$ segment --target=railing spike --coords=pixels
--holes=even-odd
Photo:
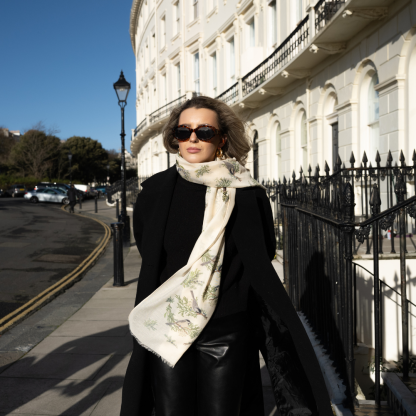
[[[264,183],[264,178],[261,183],[264,187],[265,181]]]
[[[303,171],[302,166],[300,166],[300,171],[299,172],[302,177]]]
[[[296,178],[296,174],[294,170],[293,169],[292,178],[295,179]]]
[[[285,184],[286,186],[287,181],[285,176],[283,176],[283,184]]]
[[[308,173],[309,171],[309,177],[312,171],[311,165],[309,163]]]
[[[379,164],[381,160],[381,159],[378,149],[377,151],[375,160],[377,163],[378,164]]]
[[[328,176],[330,169],[328,165],[327,161],[325,161],[325,165],[324,170]]]
[[[342,169],[346,169],[345,163],[342,164]]]
[[[394,160],[393,159],[390,149],[388,153],[387,161],[390,163]]]
[[[368,160],[365,150],[364,152],[363,156],[362,161],[365,165],[368,161]]]
[[[370,160],[369,169],[372,169],[372,164]]]
[[[416,150],[413,151],[412,161],[416,163]]]
[[[355,159],[353,151],[351,153],[350,160],[349,160],[351,164],[354,164],[355,163]]]
[[[402,150],[401,150],[399,159],[401,163],[402,167],[404,165],[405,159],[404,155]]]

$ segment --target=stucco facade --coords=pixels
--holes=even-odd
[[[409,75],[416,64],[414,26],[416,22],[416,1],[367,0],[331,1],[262,1],[214,0],[205,2],[190,0],[169,1],[135,0],[132,7],[130,31],[136,57],[137,95],[137,126],[130,148],[138,160],[138,174],[149,175],[167,168],[168,160],[161,138],[160,131],[168,115],[169,105],[185,99],[195,92],[224,99],[245,119],[258,147],[258,178],[263,179],[298,173],[300,165],[324,168],[325,160],[332,169],[335,154],[339,153],[341,160],[347,164],[352,150],[358,163],[365,151],[373,165],[376,149],[380,152],[383,164],[390,149],[396,162],[402,148],[407,161],[411,161],[413,147],[411,133],[414,129],[416,106],[414,79]],[[285,48],[285,43],[293,46],[273,69],[267,59],[275,50]],[[264,82],[255,71],[248,77],[250,71],[263,62]],[[257,86],[244,95],[244,83],[252,84],[253,75]],[[230,100],[223,93],[233,87],[237,95]],[[248,162],[249,169],[255,172],[252,153]],[[163,114],[163,108],[167,103],[168,109]],[[176,156],[170,155],[171,165]]]

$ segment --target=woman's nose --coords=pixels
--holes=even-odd
[[[190,141],[193,142],[199,141],[198,140],[198,139],[195,132],[192,132],[190,137]]]

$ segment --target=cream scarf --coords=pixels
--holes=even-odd
[[[178,173],[186,180],[207,186],[205,201],[206,200],[202,231],[191,253],[187,264],[179,270],[132,310],[128,318],[131,332],[140,345],[154,353],[170,366],[173,367],[205,327],[214,312],[218,298],[224,252],[225,229],[235,204],[236,188],[262,186],[251,177],[249,171],[240,164],[234,158],[203,163],[190,163],[181,157],[176,162]]]

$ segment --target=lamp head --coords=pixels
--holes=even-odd
[[[117,82],[113,84],[115,90],[119,101],[119,104],[123,104],[126,105],[127,103],[127,98],[131,87],[130,83],[127,82],[124,77],[123,71],[122,70],[119,78]]]

